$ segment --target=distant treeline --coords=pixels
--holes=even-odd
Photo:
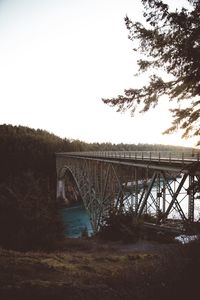
[[[78,146],[75,150],[72,151],[160,151],[179,152],[183,152],[192,151],[192,148],[186,147],[169,145],[155,144],[141,144],[143,143],[135,144],[127,144],[119,143],[121,144],[103,143],[95,143],[87,144],[83,142],[78,141],[82,145],[81,150],[77,150]],[[77,141],[76,141],[72,142],[76,145]]]
[[[56,204],[56,175],[55,152],[82,151],[126,151],[130,150],[135,151],[163,151],[184,151],[188,148],[170,146],[141,144],[137,145],[102,143],[87,143],[77,140],[63,139],[55,135],[43,130],[36,130],[22,126],[0,125],[0,245],[10,248],[27,249],[49,248],[58,240],[64,238],[62,221]]]

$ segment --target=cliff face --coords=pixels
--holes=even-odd
[[[60,180],[58,180],[57,187],[57,199],[58,205],[66,207],[69,207],[77,205],[82,203],[82,200],[79,192],[75,182],[73,179],[66,175],[64,179]]]

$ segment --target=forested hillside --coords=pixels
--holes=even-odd
[[[56,176],[55,169],[55,162],[54,151],[66,151],[70,150],[70,142],[57,137],[42,130],[35,130],[21,126],[1,125],[0,128],[0,219],[0,241],[1,245],[11,248],[24,249],[31,249],[45,247],[50,247],[55,242],[63,237],[62,223],[56,206],[55,197]]]
[[[157,150],[179,151],[184,150],[180,147],[159,145],[148,145],[144,144],[134,145],[121,144],[117,145],[109,143],[96,143],[90,144],[77,140],[62,139],[54,135],[42,130],[36,130],[21,126],[4,125],[0,125],[0,245],[10,248],[22,249],[49,248],[58,240],[63,238],[63,228],[62,221],[59,215],[59,211],[56,205],[56,175],[55,152],[75,151],[132,150]]]

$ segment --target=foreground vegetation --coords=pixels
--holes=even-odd
[[[200,260],[199,256],[200,246],[188,245],[183,246],[174,244],[167,245],[142,243],[134,245],[124,245],[117,243],[108,243],[104,245],[94,240],[66,240],[57,250],[50,252],[28,252],[24,253],[0,249],[0,299],[7,299],[78,299],[76,300],[103,299],[107,300],[114,299],[135,299],[139,300],[164,299],[193,299],[198,291],[199,274]]]

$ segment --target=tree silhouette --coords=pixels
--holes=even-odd
[[[145,25],[139,22],[133,22],[126,15],[125,23],[129,32],[129,38],[134,44],[134,50],[142,56],[138,61],[139,74],[146,72],[150,72],[148,83],[142,87],[124,90],[124,94],[112,99],[101,99],[107,104],[117,107],[118,111],[130,110],[134,114],[136,110],[142,112],[146,112],[151,108],[156,106],[163,95],[168,95],[169,99],[174,101],[178,104],[177,108],[171,110],[173,117],[172,126],[164,132],[169,133],[181,128],[183,132],[182,138],[186,138],[194,136],[200,136],[200,21],[200,0],[188,0],[188,8],[183,8],[172,12],[167,4],[162,1],[156,0],[141,0],[145,10],[144,15]],[[200,139],[197,144],[200,145]]]

